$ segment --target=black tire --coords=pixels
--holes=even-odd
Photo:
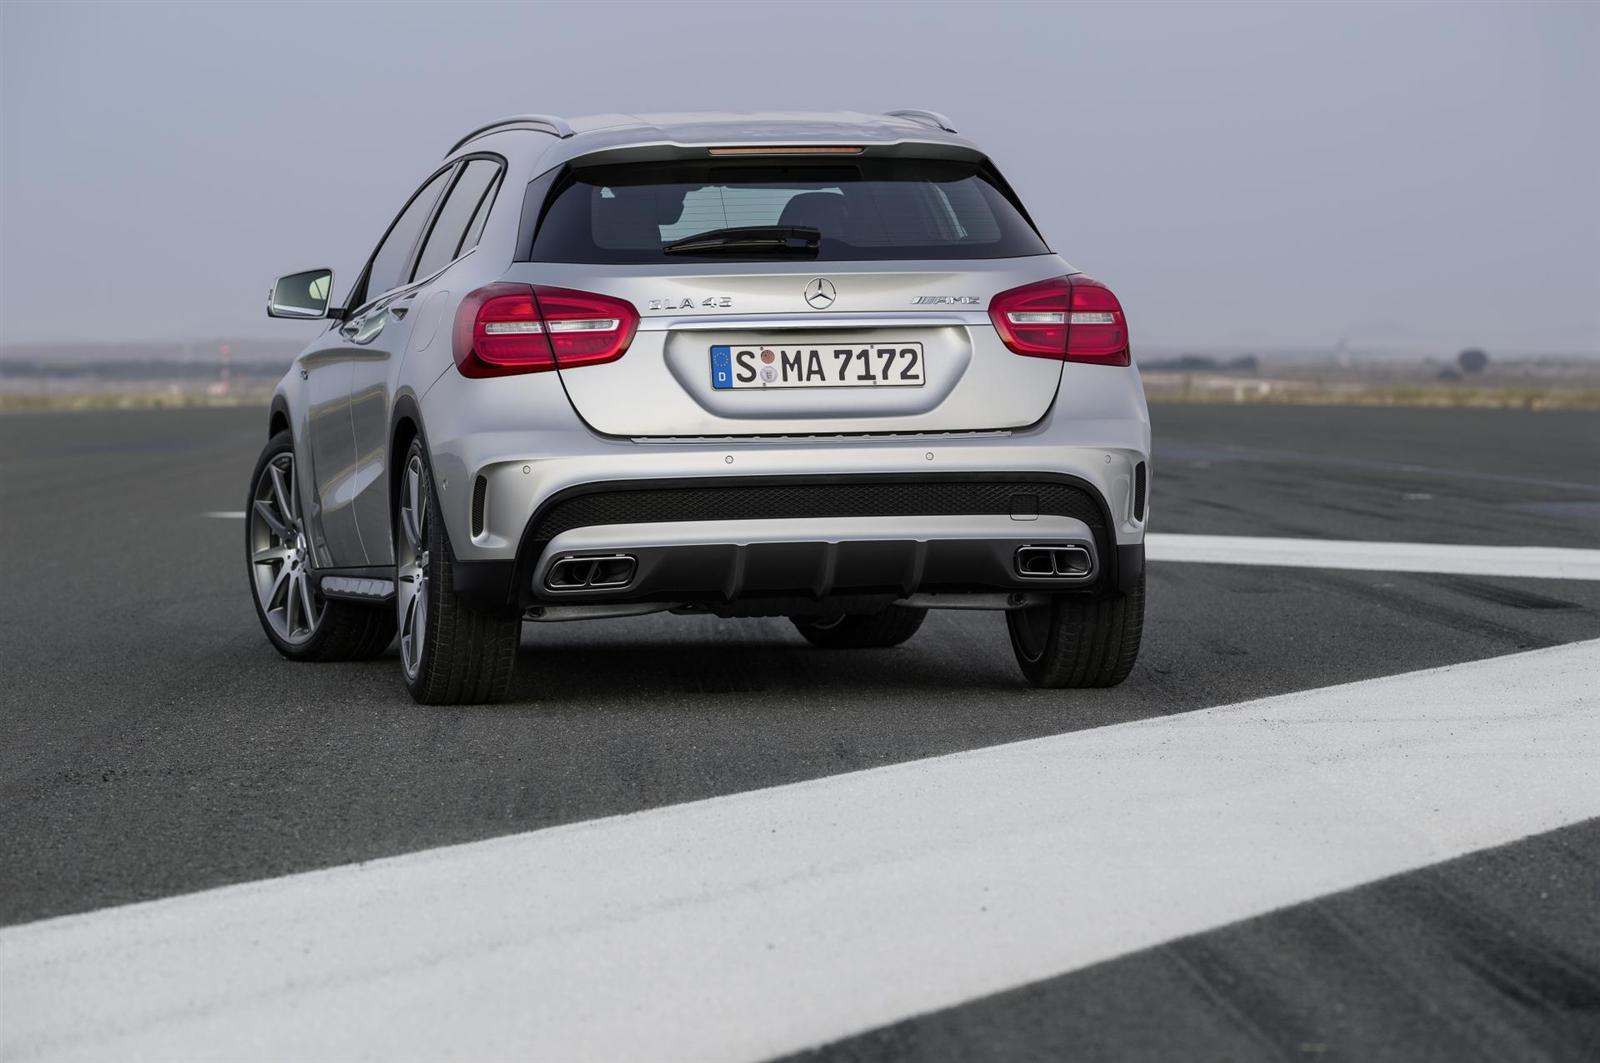
[[[1142,572],[1131,591],[1100,597],[1055,596],[1049,604],[1006,613],[1015,658],[1029,683],[1038,688],[1112,687],[1121,683],[1132,670],[1140,649],[1144,612],[1144,577]]]
[[[454,590],[454,558],[444,521],[435,515],[433,483],[425,447],[420,438],[412,442],[402,467],[394,521],[397,567],[397,623],[400,628],[403,672],[412,697],[421,704],[478,704],[503,700],[511,688],[521,629],[521,616],[509,607],[494,612],[471,608]],[[412,655],[406,611],[411,603],[400,587],[406,553],[405,509],[411,496],[420,499],[420,537],[426,544],[423,584],[422,637],[420,655]],[[420,462],[420,474],[413,483],[409,478],[414,462]]]
[[[881,612],[873,614],[842,615],[833,619],[817,620],[812,618],[792,617],[791,621],[806,640],[819,647],[834,649],[886,648],[902,644],[916,633],[926,617],[927,609],[890,605]]]
[[[390,607],[323,598],[319,590],[312,589],[313,607],[322,609],[309,637],[290,638],[279,632],[258,591],[258,537],[263,531],[255,509],[269,465],[287,454],[290,469],[295,469],[292,433],[286,430],[272,436],[260,454],[251,477],[251,489],[246,501],[246,568],[257,616],[267,637],[277,651],[289,660],[317,662],[367,660],[382,654],[394,637],[395,620]],[[291,483],[290,494],[294,508],[293,519],[299,521],[297,493]],[[310,557],[302,552],[295,563],[308,566]],[[315,571],[305,567],[308,580]],[[298,537],[303,545],[303,530]]]

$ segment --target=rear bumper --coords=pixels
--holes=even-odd
[[[1143,544],[1118,544],[1106,500],[1088,482],[1061,474],[790,477],[596,483],[576,486],[547,499],[525,524],[515,558],[491,561],[457,560],[455,586],[483,607],[640,602],[723,603],[755,599],[820,600],[837,596],[884,596],[890,601],[918,594],[966,594],[1003,592],[1098,593],[1126,585],[1142,570]],[[1023,561],[1018,551],[1061,550],[1056,568]]]
[[[527,608],[535,603],[532,578],[524,585],[518,578],[519,567],[514,561],[460,562],[455,567],[454,589],[480,609]],[[601,602],[720,600],[733,602],[722,591],[729,583],[716,584],[719,578],[726,581],[734,566],[715,556],[710,563],[697,559],[690,561],[696,580],[712,587],[712,593],[693,597],[661,590],[670,582],[681,582],[682,570],[668,569],[650,584],[640,584],[625,591],[588,594],[577,601],[546,594],[550,604],[590,604]],[[1144,570],[1145,551],[1142,543],[1120,545],[1096,559],[1097,577],[1089,584],[1050,586],[1032,583],[1015,591],[1058,593],[1070,591],[1105,593],[1130,591]],[[934,567],[923,570],[943,579],[952,569],[952,563],[964,563],[975,555],[985,571],[996,572],[993,556],[980,548],[940,546]],[[780,551],[774,558],[789,571],[815,571],[820,567],[815,544],[803,544],[813,549],[788,555]],[[737,588],[746,593],[755,593],[749,582]],[[896,589],[888,597],[899,598],[911,596]],[[979,566],[963,565],[968,574]],[[775,582],[763,576],[758,583]],[[901,560],[899,570],[904,572],[906,563]],[[835,580],[834,593],[841,591]],[[747,572],[749,556],[744,556]]]
[[[1048,515],[1025,521],[999,516],[897,518],[875,517],[609,525],[572,529],[550,540],[532,566],[529,594],[539,602],[737,600],[755,597],[808,597],[817,601],[837,595],[944,593],[1074,589],[1091,583],[1098,577],[1097,548],[1088,524],[1074,518]],[[1032,558],[1052,549],[1070,558],[1058,573],[1047,564],[1029,576]]]

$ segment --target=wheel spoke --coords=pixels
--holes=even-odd
[[[414,513],[408,506],[402,510],[401,517],[402,528],[407,544],[414,553],[420,553],[422,547],[420,529],[417,525]]]
[[[289,525],[282,520],[267,499],[257,499],[254,504],[255,511],[267,525],[274,536],[281,540],[286,541],[292,538],[293,533]]]
[[[316,614],[312,597],[312,591],[309,578],[304,572],[297,573],[296,584],[305,626],[308,631],[312,629],[315,623]]]
[[[429,515],[428,510],[428,503],[422,479],[424,474],[419,465],[417,472],[416,499],[413,512],[417,530],[418,544],[419,551],[426,551]]]
[[[415,461],[406,469],[405,501],[402,507],[402,529],[409,546],[419,554],[423,548],[420,488],[420,471]]]
[[[252,555],[252,559],[255,564],[263,564],[286,561],[292,552],[289,547],[274,546],[258,550]]]
[[[299,602],[299,596],[297,590],[298,575],[291,571],[286,588],[286,599],[284,604],[285,630],[286,634],[292,637],[295,631],[297,609]]]
[[[293,526],[295,514],[289,500],[292,496],[292,492],[286,483],[283,472],[276,463],[271,463],[268,467],[271,480],[275,505],[281,518],[286,526]]]
[[[287,586],[291,575],[291,569],[286,563],[278,572],[265,601],[265,608],[268,612],[278,607],[280,594]]]
[[[413,595],[408,603],[403,624],[403,629],[409,642],[414,636],[415,632],[415,623],[418,607],[417,597]]]
[[[426,625],[428,612],[426,588],[425,584],[419,587],[419,591],[415,598],[412,641],[415,660],[420,661],[421,649],[426,636]]]
[[[408,666],[413,665],[416,659],[416,616],[418,607],[416,595],[407,604],[402,614],[401,631],[401,647],[403,658]]]
[[[300,516],[298,493],[297,472],[292,456],[285,465],[284,472],[287,493],[289,510],[288,515],[291,520],[298,524]]]

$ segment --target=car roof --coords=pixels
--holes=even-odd
[[[978,154],[975,145],[949,128],[949,120],[932,111],[905,111],[880,114],[841,112],[703,112],[589,115],[565,119],[548,115],[515,115],[472,131],[450,150],[452,155],[483,138],[515,130],[533,131],[553,138],[543,162],[555,164],[584,155],[635,148],[788,145],[858,145],[869,148],[914,144],[942,147],[957,155]]]

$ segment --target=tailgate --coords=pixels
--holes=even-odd
[[[1025,427],[1043,418],[1055,396],[1062,362],[1016,355],[1003,346],[986,313],[994,292],[1065,271],[1052,255],[975,269],[893,270],[761,264],[752,271],[615,280],[596,276],[582,286],[629,300],[641,312],[640,328],[626,354],[615,362],[561,371],[562,381],[578,414],[599,433],[629,437],[973,431]]]

